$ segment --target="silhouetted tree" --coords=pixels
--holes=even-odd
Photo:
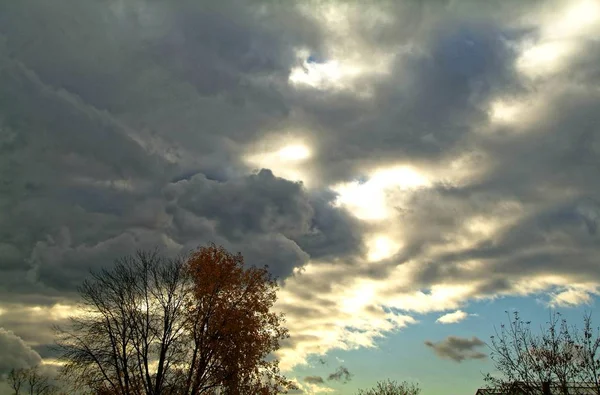
[[[357,395],[418,395],[421,391],[420,387],[416,384],[405,381],[400,383],[387,379],[389,380],[381,381],[377,382],[376,386],[370,389],[362,389],[358,391]]]
[[[15,395],[21,395],[21,388],[23,388],[27,380],[26,369],[21,368],[19,369],[12,368],[7,377],[7,382],[11,388],[15,393]]]
[[[62,373],[83,388],[88,388],[97,394],[184,395],[211,394],[215,391],[226,394],[276,394],[294,386],[279,373],[278,362],[271,354],[279,348],[279,341],[287,336],[287,330],[282,327],[283,317],[270,311],[276,299],[277,285],[266,269],[245,268],[241,255],[232,255],[222,248],[212,244],[196,251],[186,258],[165,259],[157,253],[139,252],[134,256],[119,259],[112,268],[95,272],[79,289],[83,314],[71,317],[71,327],[59,330],[58,348],[65,365]]]
[[[516,311],[508,325],[502,324],[499,331],[495,328],[495,335],[491,337],[491,358],[501,376],[495,376],[488,373],[484,379],[489,386],[508,392],[518,383],[518,389],[526,394],[539,394],[542,388],[552,386],[552,391],[565,395],[579,391],[578,387],[584,387],[587,394],[592,389],[600,395],[600,337],[597,330],[593,329],[590,314],[585,314],[583,330],[568,325],[565,319],[562,319],[560,313],[552,313],[546,327],[541,327],[540,333],[534,333],[531,329],[531,322],[523,320]]]
[[[7,377],[7,381],[10,387],[14,392],[15,395],[27,394],[30,395],[52,395],[57,393],[58,389],[51,378],[40,372],[39,366],[32,366],[34,367],[11,369]]]

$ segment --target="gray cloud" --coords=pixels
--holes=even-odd
[[[425,345],[433,349],[436,355],[444,359],[449,359],[459,363],[465,360],[472,359],[486,359],[488,355],[476,350],[486,344],[475,336],[474,335],[471,339],[454,336],[449,336],[440,342],[425,341]]]
[[[262,169],[258,174],[222,183],[207,180],[204,175],[193,178],[183,186],[184,191],[177,199],[177,205],[194,213],[199,216],[218,221],[217,229],[220,233],[233,240],[241,240],[245,234],[275,232],[291,237],[297,236],[308,231],[309,222],[313,214],[311,207],[301,185],[274,176],[271,171]],[[176,184],[174,188],[180,187]]]
[[[304,381],[311,384],[322,384],[324,383],[324,379],[320,376],[308,376],[303,378]]]
[[[37,365],[41,362],[41,356],[30,347],[19,337],[12,332],[0,327],[0,377],[2,377],[12,369],[25,368]]]
[[[341,382],[346,383],[350,381],[352,377],[352,375],[346,367],[342,366],[339,366],[336,371],[331,373],[327,376],[327,380],[332,381],[337,381]]]

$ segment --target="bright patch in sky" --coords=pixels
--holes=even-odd
[[[360,284],[351,290],[349,295],[345,297],[342,306],[342,311],[350,313],[355,313],[359,311],[366,306],[370,304],[374,297],[375,293],[375,285],[370,283],[363,283],[365,284]]]
[[[559,36],[571,36],[583,33],[585,33],[587,29],[598,23],[600,19],[600,3],[596,0],[586,0],[578,2],[574,2],[570,4],[565,12],[560,14],[554,26],[548,26],[549,34],[553,33]]]
[[[301,181],[306,184],[310,182],[308,174],[302,170],[302,164],[309,160],[312,154],[311,149],[304,143],[293,142],[288,144],[281,144],[277,146],[268,145],[267,147],[263,146],[259,149],[254,150],[244,158],[247,164],[259,168],[267,168],[273,171],[276,176],[295,181]]]
[[[568,2],[566,8],[546,19],[541,28],[541,36],[539,41],[524,46],[521,55],[517,61],[517,67],[521,72],[530,77],[546,76],[556,72],[565,66],[568,61],[576,55],[581,46],[580,38],[585,37],[591,37],[596,36],[600,30],[600,3],[594,0],[586,0],[577,2]]]
[[[358,181],[353,181],[336,185],[331,188],[339,194],[335,205],[342,206],[346,206],[356,217],[366,220],[381,220],[387,218],[391,211],[387,195],[395,190],[407,191],[430,185],[430,181],[422,174],[412,167],[406,166],[399,166],[377,170],[373,173],[366,182],[362,183]]]
[[[509,123],[517,120],[517,116],[519,113],[520,107],[518,103],[511,103],[504,101],[499,100],[493,103],[491,107],[490,113],[492,120],[496,122]]]
[[[302,145],[288,145],[279,150],[278,154],[281,159],[285,161],[301,161],[310,158],[310,150],[306,146]]]
[[[346,64],[340,64],[338,60],[333,60],[322,63],[312,62],[305,60],[302,65],[292,69],[289,77],[289,81],[294,84],[301,85],[306,85],[318,89],[325,89],[334,88],[338,89],[347,87],[346,82],[353,77],[357,76],[361,71],[360,67]]]
[[[322,49],[327,55],[326,59],[322,59],[313,55],[309,49],[303,48],[297,50],[296,54],[299,65],[292,69],[289,78],[290,83],[297,86],[305,86],[320,90],[353,90],[357,97],[366,98],[371,97],[372,91],[371,87],[363,84],[358,88],[356,82],[361,77],[388,74],[396,54],[388,48],[384,50],[365,44],[353,21],[357,17],[369,22],[374,26],[384,27],[393,23],[394,19],[385,12],[366,5],[356,4],[345,4],[338,2],[321,2],[317,5],[311,2],[300,2],[299,9],[302,13],[316,22],[326,34]]]
[[[573,44],[562,40],[560,41],[547,42],[525,49],[517,63],[517,68],[522,72],[530,76],[536,76],[551,73],[557,70],[562,64],[562,62],[566,56],[573,54],[574,50]]]
[[[473,292],[476,284],[462,285],[449,285],[439,284],[431,287],[430,292],[417,291],[411,294],[402,294],[396,295],[388,300],[388,306],[397,308],[408,311],[413,311],[422,313],[452,309],[458,308],[462,301],[466,300],[469,295]]]
[[[392,240],[389,236],[385,235],[377,235],[370,239],[367,244],[368,248],[368,252],[367,259],[371,262],[377,262],[390,257],[394,255],[398,250],[400,245],[396,242]]]

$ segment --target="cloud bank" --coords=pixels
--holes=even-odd
[[[267,265],[283,284],[277,307],[286,313],[291,336],[280,354],[284,370],[305,363],[309,355],[376,345],[377,340],[408,325],[418,325],[420,313],[455,311],[439,318],[441,323],[459,321],[466,302],[504,296],[540,294],[556,305],[578,305],[598,294],[600,192],[596,171],[600,162],[600,45],[590,38],[600,34],[600,8],[594,0],[507,3],[478,1],[349,3],[221,2],[181,0],[161,3],[143,0],[94,2],[33,0],[0,4],[0,175],[0,323],[48,358],[49,331],[32,332],[26,324],[33,319],[40,328],[61,321],[76,301],[76,287],[88,273],[135,249],[158,247],[168,255],[212,241],[244,254],[248,264]],[[453,360],[478,357],[475,340],[448,339],[428,346]]]

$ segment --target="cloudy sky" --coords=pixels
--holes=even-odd
[[[310,1],[0,0],[0,375],[11,367],[53,362],[51,324],[65,321],[76,298],[75,288],[90,271],[136,249],[157,246],[168,253],[188,250],[211,241],[243,253],[249,264],[268,264],[282,284],[277,308],[285,312],[292,336],[280,353],[282,367],[307,394],[348,394],[386,378],[417,381],[425,394],[472,394],[483,383],[481,372],[493,371],[486,342],[508,310],[515,309],[542,324],[551,305],[577,321],[585,309],[593,311],[600,287],[600,3],[595,0],[532,1],[424,0],[361,2]]]

